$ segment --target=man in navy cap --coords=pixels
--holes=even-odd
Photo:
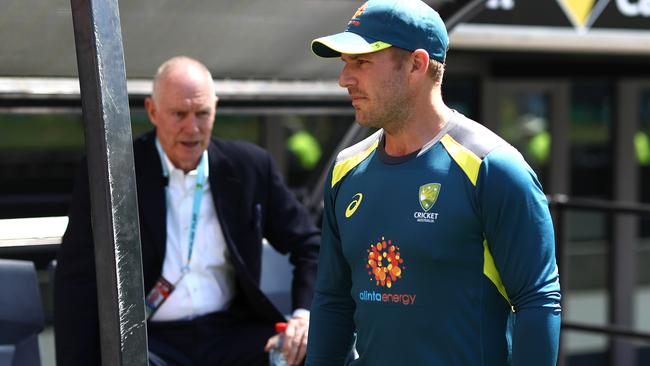
[[[324,196],[323,233],[314,301],[312,305],[307,365],[342,365],[350,351],[355,332],[358,357],[352,365],[556,365],[560,324],[560,286],[554,251],[554,233],[545,195],[535,174],[515,148],[489,130],[446,106],[440,93],[449,38],[439,14],[420,0],[370,0],[357,10],[344,32],[312,41],[312,51],[322,57],[339,57],[344,63],[338,83],[349,91],[358,123],[380,129],[365,140],[340,152],[329,174]]]

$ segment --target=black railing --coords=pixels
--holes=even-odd
[[[597,212],[607,214],[611,217],[618,215],[631,215],[641,218],[650,218],[650,205],[631,202],[610,201],[595,199],[573,198],[566,195],[557,194],[547,196],[551,210],[554,216],[557,258],[561,279],[564,284],[563,301],[571,294],[567,290],[569,269],[568,265],[569,253],[569,239],[566,218],[567,211],[578,211]],[[623,340],[639,342],[650,345],[650,333],[637,331],[628,327],[619,325],[611,321],[612,314],[616,311],[610,310],[610,324],[604,325],[596,325],[564,320],[561,325],[562,331],[568,330],[605,335],[614,340]],[[610,352],[610,364],[619,366],[621,358],[617,354]],[[610,289],[617,285],[616,274],[612,275],[613,269],[609,267],[610,279]],[[567,365],[563,349],[561,346],[558,365]],[[610,305],[621,299],[617,299],[610,293],[608,300]],[[616,243],[612,242],[611,247],[616,251],[621,249],[615,248]],[[631,267],[634,263],[628,263]],[[630,293],[628,299],[633,294]]]
[[[650,204],[646,204],[630,202],[625,202],[611,201],[596,199],[574,198],[561,194],[557,194],[547,196],[551,209],[567,210],[565,209],[574,210],[597,211],[618,214],[633,214],[650,218]]]
[[[624,327],[612,325],[597,325],[585,324],[577,322],[567,321],[563,321],[561,326],[563,330],[572,330],[593,333],[604,334],[609,336],[622,338],[639,341],[650,344],[650,333],[640,332]]]

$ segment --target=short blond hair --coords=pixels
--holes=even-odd
[[[433,59],[430,59],[429,63],[429,67],[427,71],[428,75],[433,79],[436,84],[442,84],[442,81],[444,73],[445,68],[445,64]]]
[[[430,58],[427,73],[436,84],[441,84],[442,82],[445,66],[445,64]],[[405,61],[410,56],[412,52],[401,48],[395,47],[391,47],[394,59],[397,64],[397,68],[400,69]]]

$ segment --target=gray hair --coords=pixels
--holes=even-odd
[[[176,56],[169,59],[163,63],[159,66],[155,75],[154,74],[151,97],[155,100],[155,95],[159,82],[172,70],[176,67],[180,65],[190,66],[195,67],[200,70],[204,72],[209,79],[212,80],[212,76],[210,71],[204,64],[197,60],[193,58],[186,56]]]

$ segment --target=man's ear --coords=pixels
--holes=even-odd
[[[412,68],[411,72],[416,75],[426,75],[428,70],[429,64],[430,59],[427,51],[423,49],[417,49],[411,53],[411,62]]]
[[[152,97],[146,97],[144,103],[145,108],[147,111],[148,117],[151,123],[155,126],[157,125],[156,119],[157,120],[156,114],[157,112],[155,103]]]

